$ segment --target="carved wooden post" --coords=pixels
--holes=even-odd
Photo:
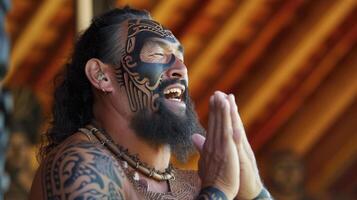
[[[5,155],[8,139],[9,138],[8,127],[9,114],[12,107],[12,100],[9,92],[5,91],[0,81],[0,200],[2,200],[5,192],[9,186],[10,181],[8,176],[5,172],[4,168],[5,164]],[[4,24],[5,16],[10,7],[10,0],[0,0],[0,80],[4,78],[7,70],[9,50],[9,41],[5,33],[5,29]]]

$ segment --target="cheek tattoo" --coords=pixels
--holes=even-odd
[[[122,48],[121,62],[121,66],[117,67],[116,72],[117,78],[120,84],[125,87],[131,110],[134,112],[147,108],[156,111],[158,106],[155,100],[159,97],[159,94],[155,92],[161,81],[162,76],[165,71],[175,63],[176,57],[172,54],[168,63],[151,63],[143,62],[140,58],[140,53],[145,41],[150,38],[158,38],[173,42],[177,41],[173,34],[168,30],[163,28],[162,25],[152,20],[144,19],[130,19],[123,25],[127,27],[127,36],[123,50]]]

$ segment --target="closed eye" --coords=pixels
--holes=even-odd
[[[164,54],[162,53],[155,53],[153,54],[149,55],[151,56],[164,56]]]

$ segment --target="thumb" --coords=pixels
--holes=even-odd
[[[199,134],[196,133],[192,135],[191,138],[194,145],[201,155],[203,147],[203,146],[205,142],[206,138],[205,140],[205,137]]]

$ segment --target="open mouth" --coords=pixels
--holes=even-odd
[[[182,102],[183,100],[183,96],[185,89],[185,87],[180,84],[173,84],[175,85],[171,85],[166,88],[165,87],[164,94],[165,99],[178,102]]]

